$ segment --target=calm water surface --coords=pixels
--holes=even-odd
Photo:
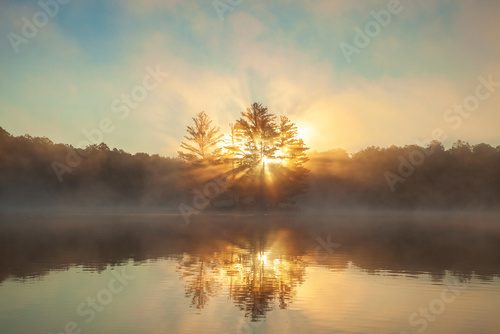
[[[214,214],[194,217],[188,225],[177,215],[150,215],[104,216],[76,215],[2,216],[0,226],[0,333],[339,333],[500,333],[500,218],[493,214],[423,214],[419,215],[378,213],[369,215],[250,215]]]

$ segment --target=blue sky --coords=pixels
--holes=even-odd
[[[500,45],[498,40],[500,5],[498,1],[443,1],[400,0],[401,11],[390,15],[390,22],[370,38],[370,44],[362,48],[347,61],[341,47],[342,43],[356,47],[354,40],[359,29],[364,30],[373,20],[372,12],[388,11],[392,1],[303,0],[249,1],[115,0],[111,1],[71,0],[62,5],[56,0],[41,0],[47,3],[57,3],[58,12],[38,29],[35,36],[14,47],[12,41],[14,35],[23,37],[23,25],[44,9],[35,1],[19,1],[8,0],[0,2],[0,126],[17,135],[28,133],[79,146],[85,144],[85,133],[97,128],[103,119],[110,119],[114,128],[101,137],[108,145],[132,151],[173,155],[192,115],[204,109],[223,130],[253,101],[264,102],[273,112],[287,114],[298,123],[310,147],[319,150],[341,147],[353,152],[370,145],[386,146],[417,143],[430,138],[434,128],[443,128],[446,145],[460,138],[475,143],[485,141],[499,146],[499,120],[500,92],[494,91],[459,123],[444,116],[449,108],[474,94],[480,76],[500,79]],[[168,74],[124,119],[113,112],[112,103],[142,83],[148,68],[160,68]]]

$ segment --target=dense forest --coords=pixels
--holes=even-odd
[[[459,141],[447,150],[439,142],[432,142],[426,147],[414,146],[381,148],[371,147],[351,155],[339,149],[326,152],[309,154],[309,160],[303,165],[308,169],[307,190],[288,198],[285,202],[276,203],[276,208],[344,208],[356,206],[371,208],[463,208],[494,208],[500,206],[500,147],[493,147],[487,144],[472,145]],[[54,205],[90,206],[158,207],[175,210],[183,203],[191,203],[195,184],[186,181],[186,175],[189,171],[187,159],[163,157],[141,153],[130,154],[116,148],[111,149],[104,143],[83,148],[77,148],[64,144],[55,144],[51,140],[27,135],[14,137],[0,127],[0,203],[3,208],[17,206],[30,207]],[[229,197],[225,188],[217,197]],[[216,199],[208,209],[218,208]]]
[[[339,207],[357,205],[392,208],[477,209],[500,207],[500,146],[494,147],[484,143],[472,145],[459,140],[446,150],[441,143],[434,141],[425,147],[410,145],[402,147],[393,146],[386,148],[370,147],[351,155],[342,150],[334,150],[312,155],[309,167],[312,171],[308,197],[309,204],[320,203]]]

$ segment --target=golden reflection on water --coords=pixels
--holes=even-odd
[[[496,315],[500,293],[500,226],[495,215],[489,224],[475,218],[469,221],[445,220],[441,217],[424,221],[382,216],[369,219],[365,217],[330,218],[259,215],[228,216],[201,217],[189,226],[181,225],[173,218],[169,223],[164,217],[125,217],[123,221],[102,217],[90,220],[86,217],[68,219],[64,217],[42,224],[37,221],[26,220],[0,226],[0,333],[30,333],[42,328],[55,333],[67,319],[80,319],[74,310],[88,295],[95,295],[105,285],[115,267],[126,266],[136,278],[97,321],[88,325],[86,333],[156,333],[160,332],[205,333],[238,332],[237,326],[263,333],[318,332],[385,333],[419,329],[408,322],[409,316],[437,299],[448,281],[461,280],[467,287],[455,303],[446,304],[446,311],[434,322],[429,322],[429,333],[497,333],[500,326]],[[27,314],[35,315],[27,321]]]
[[[249,317],[253,321],[263,318],[268,311],[272,310],[276,306],[284,310],[291,303],[296,292],[296,287],[304,282],[306,264],[301,256],[293,256],[280,254],[269,248],[260,247],[258,244],[250,248],[244,248],[227,244],[220,251],[202,255],[192,255],[186,254],[179,260],[178,269],[185,282],[185,296],[191,299],[191,305],[198,309],[204,308],[212,296],[222,293],[227,294],[237,307],[244,312],[245,317]],[[228,289],[224,293],[223,289]]]

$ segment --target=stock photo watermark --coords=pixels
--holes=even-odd
[[[326,238],[319,236],[316,237],[315,240],[318,244],[315,249],[315,254],[320,255],[318,254],[322,254],[326,252],[328,255],[332,255],[335,251],[341,247],[341,244],[336,242],[332,241],[332,237],[330,233]]]
[[[189,205],[185,203],[181,203],[178,207],[178,209],[182,216],[186,225],[191,222],[191,216],[199,214],[213,203],[213,200],[223,193],[227,191],[231,185],[231,181],[229,176],[234,172],[231,172],[230,175],[223,175],[215,178],[206,183],[201,187],[193,191],[192,203]]]
[[[394,17],[402,12],[404,8],[400,0],[390,0],[383,9],[377,10],[372,10],[370,13],[370,19],[361,27],[356,27],[354,36],[351,42],[342,42],[340,46],[343,56],[347,63],[351,64],[353,60],[352,57],[356,54],[360,54],[362,50],[370,46],[371,42],[388,26],[393,22]]]
[[[215,0],[211,3],[216,12],[220,20],[224,20],[226,16],[233,12],[243,1],[244,0]]]
[[[20,52],[20,47],[29,43],[29,41],[35,38],[38,34],[60,11],[62,6],[66,5],[73,0],[38,0],[37,5],[39,8],[30,18],[26,17],[21,17],[22,25],[19,32],[9,32],[7,35],[11,47],[16,54]]]
[[[78,318],[67,322],[62,329],[55,332],[50,332],[47,334],[79,334],[83,332],[84,325],[90,323],[114,301],[116,296],[123,292],[130,282],[134,280],[134,276],[126,272],[124,267],[119,273],[115,270],[111,270],[112,278],[109,280],[104,288],[99,290],[95,295],[89,296],[77,306],[75,312]]]
[[[469,119],[474,111],[476,111],[481,105],[481,104],[493,96],[497,88],[500,87],[500,82],[495,80],[490,74],[487,77],[483,76],[478,77],[478,82],[473,92],[465,97],[461,103],[452,106],[444,111],[443,116],[443,120],[451,129],[455,130],[462,126],[464,120]],[[398,183],[404,183],[407,179],[413,175],[418,167],[424,164],[425,160],[435,152],[434,147],[429,150],[423,149],[416,149],[412,151],[406,156],[398,156],[399,165],[396,172],[386,170],[384,177],[389,188],[394,192]],[[431,133],[432,140],[442,141],[446,139],[445,130],[441,127],[437,127]]]
[[[110,107],[111,111],[119,121],[125,120],[130,114],[134,110],[168,77],[168,73],[163,71],[158,65],[155,67],[146,67],[146,73],[141,82],[133,86],[128,93],[122,93],[119,98],[113,100]],[[82,147],[103,142],[105,135],[113,132],[116,125],[116,119],[114,120],[110,117],[104,117],[94,128],[86,128],[81,131],[85,139],[76,146]],[[65,158],[65,162],[56,161],[52,162],[52,169],[61,183],[65,174],[70,173],[81,164],[85,157],[79,153],[73,148],[70,148]]]
[[[439,296],[431,300],[425,305],[409,315],[408,322],[411,328],[407,330],[401,331],[398,334],[423,333],[446,311],[450,304],[454,303],[463,293],[468,287],[454,278],[453,280],[445,282],[445,287],[440,291]]]

